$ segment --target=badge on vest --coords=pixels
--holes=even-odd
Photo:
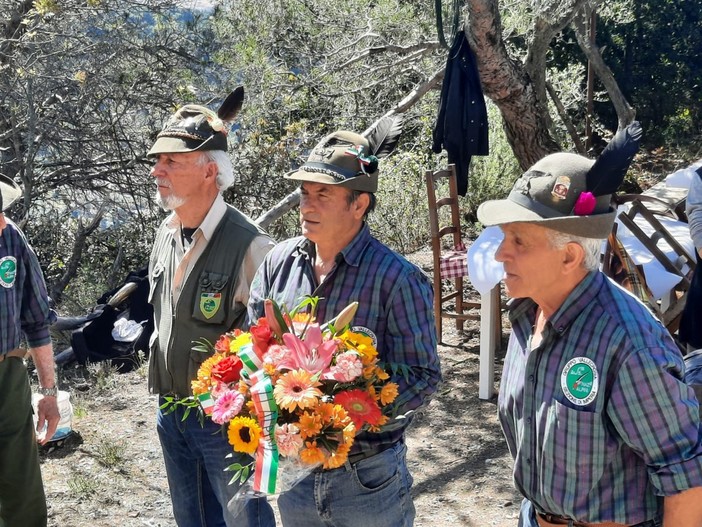
[[[376,336],[374,332],[367,328],[363,326],[354,326],[350,328],[350,332],[358,333],[362,334],[370,338],[372,341],[373,346],[377,349],[378,341]]]
[[[199,302],[200,309],[203,315],[207,319],[211,319],[219,310],[221,306],[221,301],[222,293],[202,293],[200,299],[200,304]]]
[[[16,258],[12,256],[7,256],[0,259],[0,286],[7,288],[11,288],[15,282],[17,267]]]
[[[563,369],[561,376],[561,386],[564,394],[569,401],[578,406],[584,406],[590,404],[595,398],[598,392],[598,373],[596,365],[591,359],[584,357],[575,357],[568,362]]]

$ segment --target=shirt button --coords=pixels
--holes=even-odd
[[[565,329],[563,326],[561,326],[557,328],[558,333],[563,333]]]
[[[534,375],[530,375],[529,377],[529,381],[533,382],[534,380]]]
[[[531,459],[529,458],[526,459],[526,463],[529,467],[531,464]]]

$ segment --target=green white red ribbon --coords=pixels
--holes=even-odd
[[[278,415],[278,408],[273,396],[273,388],[270,377],[261,369],[249,375],[251,396],[258,416],[259,424],[262,430],[262,438],[260,439],[256,455],[253,486],[253,490],[273,495],[276,491],[279,454],[274,438],[274,433]]]

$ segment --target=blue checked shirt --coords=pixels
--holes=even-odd
[[[14,223],[6,218],[7,225],[0,236],[0,355],[19,347],[24,334],[29,348],[45,345],[50,342],[49,328],[53,315],[49,307],[47,293],[41,269],[35,254],[28,244],[24,236]]]
[[[426,405],[441,379],[433,312],[433,295],[431,283],[422,271],[372,237],[365,223],[360,232],[339,254],[334,268],[321,284],[317,284],[313,268],[315,249],[313,243],[303,237],[294,238],[278,244],[266,257],[252,282],[249,305],[249,321],[254,322],[264,315],[264,300],[270,298],[291,308],[305,295],[320,296],[316,319],[324,323],[334,317],[351,302],[358,301],[359,307],[351,325],[367,328],[376,336],[379,362],[404,364],[409,367],[409,377],[395,376],[390,379],[399,385],[399,394],[394,403],[397,414],[403,414]],[[412,418],[390,420],[379,434],[363,432],[356,437],[351,454],[391,444],[399,441]]]
[[[514,460],[514,481],[519,491],[534,503],[537,510],[591,523],[614,522],[633,525],[662,515],[661,498],[702,484],[702,447],[698,405],[693,390],[682,382],[684,367],[681,355],[669,334],[636,299],[598,272],[589,274],[573,291],[547,323],[542,344],[529,352],[536,307],[531,299],[514,300],[509,308],[513,328],[506,357],[498,401],[500,421]]]

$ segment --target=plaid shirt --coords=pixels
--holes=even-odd
[[[24,334],[30,348],[44,345],[50,342],[49,327],[53,315],[48,304],[48,297],[41,269],[35,254],[28,244],[23,234],[13,222],[6,218],[7,225],[0,236],[0,354],[4,354],[20,346]]]
[[[422,271],[372,237],[365,223],[358,235],[338,254],[335,267],[321,284],[317,284],[313,268],[315,246],[303,237],[294,238],[278,244],[266,257],[252,282],[249,305],[249,320],[255,321],[264,314],[264,299],[270,298],[291,308],[306,294],[320,297],[316,318],[322,323],[335,316],[352,301],[359,301],[359,307],[351,326],[361,326],[370,330],[376,336],[379,362],[406,364],[410,368],[408,378],[396,376],[391,379],[399,385],[399,394],[394,404],[398,415],[424,406],[436,389],[441,377],[433,313],[433,296],[431,284]],[[361,433],[356,438],[351,453],[392,444],[400,440],[411,419],[390,420],[379,434]]]
[[[600,273],[590,274],[577,286],[547,323],[542,342],[538,348],[529,352],[536,305],[530,298],[513,301],[510,307],[513,330],[506,357],[498,402],[500,421],[514,461],[514,481],[521,493],[534,503],[537,510],[591,523],[616,522],[631,525],[652,519],[662,513],[660,496],[676,494],[683,490],[702,485],[702,444],[697,402],[692,389],[683,383],[683,360],[671,337],[643,305]]]

